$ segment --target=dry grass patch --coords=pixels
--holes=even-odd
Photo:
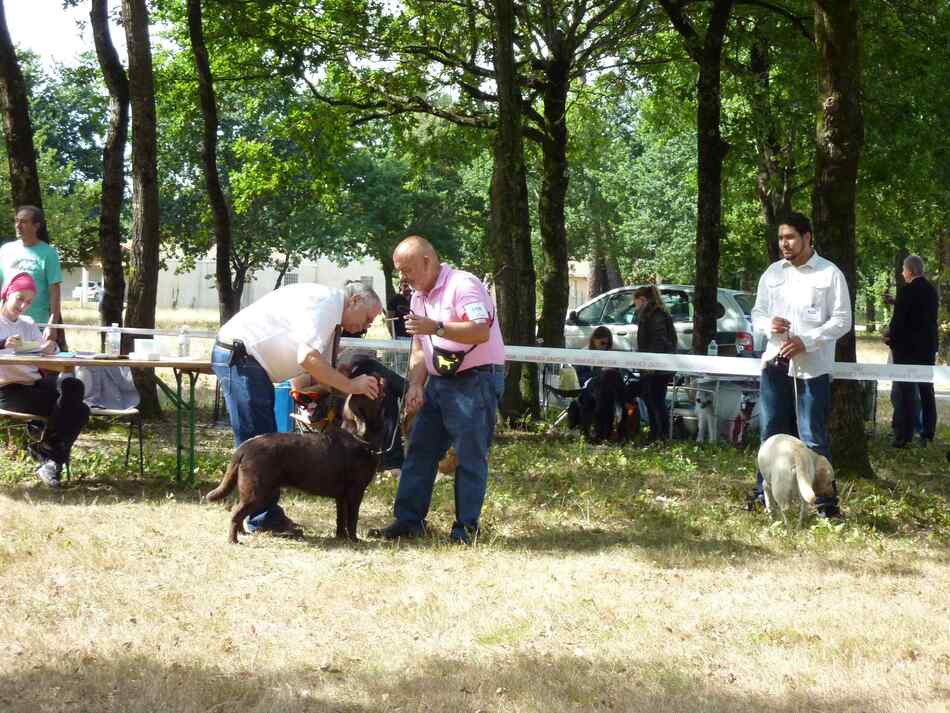
[[[168,423],[148,425],[146,481],[129,480],[121,429],[90,430],[80,438],[75,459],[77,478],[56,494],[34,484],[32,467],[7,450],[0,459],[0,710],[18,712],[271,711],[488,711],[506,713],[565,711],[934,712],[950,707],[950,551],[950,483],[942,449],[891,451],[882,435],[872,443],[871,458],[883,482],[843,482],[846,523],[811,522],[798,532],[745,512],[742,501],[754,478],[753,452],[683,443],[648,449],[592,449],[575,439],[502,431],[493,450],[482,540],[473,548],[450,546],[453,480],[439,480],[433,498],[432,536],[412,543],[336,543],[333,502],[287,493],[287,512],[306,527],[302,542],[257,535],[238,548],[226,545],[228,509],[199,499],[218,479],[232,448],[225,428],[201,428],[198,489],[171,486],[174,461]],[[360,517],[363,529],[388,523],[396,482],[384,476],[371,486]]]
[[[646,450],[593,450],[573,440],[503,432],[494,453],[483,540],[474,548],[457,548],[446,541],[452,518],[452,480],[436,484],[431,537],[412,543],[339,544],[333,538],[333,502],[294,495],[285,498],[288,512],[307,528],[303,542],[256,536],[239,548],[226,545],[227,509],[200,502],[227,456],[227,442],[204,461],[199,491],[175,489],[162,482],[90,479],[51,494],[23,476],[8,481],[0,496],[0,706],[9,711],[455,711],[900,711],[945,711],[950,700],[950,636],[947,632],[950,528],[944,514],[920,506],[928,499],[947,511],[947,479],[933,452],[900,453],[925,472],[905,479],[883,445],[875,445],[874,459],[897,480],[892,490],[875,483],[848,483],[846,524],[815,523],[798,533],[741,511],[740,500],[751,479],[751,453],[681,444]],[[371,486],[361,520],[365,528],[387,522],[396,482],[385,478]],[[918,477],[941,486],[922,493]]]

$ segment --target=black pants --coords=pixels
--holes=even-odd
[[[666,395],[667,389],[672,380],[672,372],[654,372],[647,374],[641,374],[642,397],[647,407],[651,440],[669,438],[669,414],[666,404]]]
[[[901,415],[895,419],[895,436],[898,441],[905,442],[910,442],[913,438],[916,419],[915,408],[915,390],[919,395],[922,417],[923,432],[922,437],[932,441],[935,435],[936,421],[936,412],[934,388],[933,383],[895,382],[899,393],[898,406]]]
[[[913,438],[916,418],[914,413],[916,397],[919,393],[923,430],[922,437],[932,441],[935,435],[936,421],[936,410],[933,383],[896,382],[899,397],[897,406],[900,410],[900,416],[896,419],[895,428],[895,438],[901,442],[910,442]],[[926,356],[918,355],[911,355],[895,352],[894,364],[913,364],[934,366],[936,354]]]
[[[58,463],[65,463],[72,446],[88,420],[90,411],[84,401],[84,385],[78,378],[66,377],[57,383],[57,374],[48,374],[32,384],[10,384],[0,387],[0,408],[8,410],[35,414],[46,419],[46,425],[41,442],[42,450]]]

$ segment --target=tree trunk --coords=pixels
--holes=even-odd
[[[876,299],[872,283],[866,286],[865,291],[865,319],[866,329],[868,333],[873,333],[877,331],[876,316]]]
[[[494,60],[498,98],[498,126],[493,149],[494,160],[490,194],[490,240],[493,246],[497,316],[505,342],[511,345],[535,345],[535,274],[531,250],[529,211],[523,149],[523,133],[520,84],[518,79],[514,53],[515,16],[512,0],[495,0],[495,47]],[[526,410],[534,414],[539,413],[537,379],[529,377],[526,394],[522,395],[522,373],[526,371],[521,363],[510,362],[506,364],[505,390],[501,403],[501,412],[510,421],[520,417]]]
[[[592,238],[589,281],[588,286],[588,299],[592,299],[597,296],[622,285],[622,279],[616,261],[606,254],[602,237],[596,233]]]
[[[381,265],[384,277],[384,290],[382,294],[377,289],[377,293],[383,301],[384,309],[395,296],[396,292],[394,285],[394,280],[396,271],[392,256],[392,250],[383,250],[377,257]]]
[[[568,184],[566,151],[568,136],[566,118],[570,63],[570,51],[565,45],[564,33],[554,28],[547,44],[553,55],[546,62],[543,100],[544,124],[542,146],[543,165],[539,204],[539,226],[543,258],[541,281],[542,304],[541,337],[545,346],[560,348],[564,346],[564,327],[569,295],[569,278],[565,214],[565,203]]]
[[[132,134],[132,162],[133,218],[130,258],[130,281],[125,322],[127,326],[154,329],[155,318],[159,261],[159,195],[157,177],[157,145],[154,82],[149,33],[149,18],[145,0],[122,0],[122,16],[128,47]],[[140,408],[144,416],[155,417],[161,414],[153,370],[135,370],[135,380],[141,396]],[[127,352],[133,341],[129,336],[123,340],[123,352]]]
[[[893,265],[893,270],[895,290],[904,287],[906,283],[903,276],[903,262],[910,254],[906,247],[901,247],[895,253]]]
[[[202,160],[204,164],[205,179],[213,216],[216,250],[216,282],[219,300],[219,320],[222,325],[239,311],[239,299],[233,287],[230,265],[232,245],[230,210],[222,189],[218,172],[216,154],[218,126],[218,115],[212,75],[203,30],[201,0],[187,0],[187,7],[189,35],[196,68],[199,97],[203,120]]]
[[[863,143],[863,117],[860,103],[861,79],[861,46],[855,0],[815,0],[815,29],[817,55],[818,111],[816,150],[816,180],[813,198],[813,228],[823,253],[841,269],[848,283],[852,304],[854,304],[856,280],[855,227],[855,191],[858,166]],[[832,382],[832,412],[829,426],[836,473],[864,477],[874,477],[868,455],[860,386],[857,381],[843,379]],[[854,362],[857,355],[854,329],[837,342],[836,359],[843,362]]]
[[[938,229],[937,258],[938,269],[935,281],[940,300],[939,323],[939,332],[940,348],[938,353],[943,364],[950,364],[950,232],[945,223]]]
[[[98,60],[110,95],[109,126],[103,150],[103,178],[100,204],[99,247],[103,271],[103,289],[99,306],[101,325],[123,324],[123,306],[126,288],[122,252],[121,214],[124,195],[124,157],[129,125],[129,85],[127,76],[112,41],[108,24],[108,0],[92,0],[90,18]]]
[[[721,194],[722,164],[729,147],[722,139],[720,129],[721,99],[721,59],[723,39],[734,0],[715,0],[699,61],[699,77],[697,85],[697,119],[698,177],[695,300],[692,348],[694,353],[704,354],[709,342],[714,339],[717,327],[719,267],[722,230],[722,215]]]
[[[756,39],[751,49],[749,68],[754,77],[754,85],[750,99],[757,132],[756,141],[758,169],[756,179],[756,191],[764,224],[764,240],[769,262],[774,262],[780,259],[777,237],[780,216],[790,211],[792,194],[791,183],[794,172],[794,158],[790,151],[783,150],[778,137],[778,128],[771,106],[770,81],[770,43],[763,23],[756,26]]]
[[[29,99],[24,80],[7,26],[3,1],[0,0],[0,109],[3,113],[5,142],[9,168],[11,193],[13,208],[23,205],[32,205],[42,208],[42,200],[33,141],[33,133],[29,112]]]

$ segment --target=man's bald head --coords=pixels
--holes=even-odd
[[[407,281],[413,289],[423,292],[429,292],[437,281],[441,266],[436,250],[429,241],[420,236],[413,235],[406,238],[397,245],[393,255],[394,264],[403,279]]]

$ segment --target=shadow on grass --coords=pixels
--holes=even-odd
[[[94,650],[78,654],[62,667],[38,665],[0,675],[0,705],[10,713],[123,711],[127,713],[162,710],[171,713],[195,713],[214,710],[367,713],[383,710],[424,711],[533,711],[648,710],[654,713],[680,711],[790,713],[804,711],[877,713],[890,710],[885,697],[844,691],[833,681],[819,682],[829,694],[811,693],[805,683],[786,677],[789,685],[775,684],[775,696],[757,692],[722,669],[697,670],[695,662],[668,657],[615,660],[584,656],[546,656],[520,653],[494,657],[481,653],[479,660],[441,655],[415,659],[399,670],[381,657],[357,651],[351,659],[259,671],[252,666],[238,669],[157,661],[149,655],[98,655]],[[223,654],[228,664],[235,663],[235,657]],[[921,711],[927,700],[919,700]]]

